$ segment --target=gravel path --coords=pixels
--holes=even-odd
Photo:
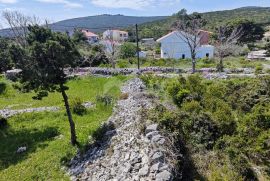
[[[93,145],[86,153],[85,155],[78,155],[70,161],[70,166],[71,165],[68,171],[71,176],[71,180],[108,181],[149,181],[153,180],[162,181],[169,181],[173,179],[172,169],[167,158],[165,148],[166,143],[166,138],[162,136],[158,129],[158,124],[146,123],[141,114],[142,109],[150,109],[153,105],[152,99],[148,98],[144,91],[145,91],[145,86],[141,80],[136,78],[127,82],[122,88],[122,93],[130,95],[127,99],[118,101],[117,105],[114,110],[114,112],[105,125],[111,128],[105,132],[103,141]]]

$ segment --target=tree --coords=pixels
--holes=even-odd
[[[228,27],[227,30],[228,31],[227,34],[231,34],[234,30],[235,29],[239,27],[242,27],[242,35],[239,39],[238,42],[243,44],[246,43],[251,43],[260,40],[264,37],[265,30],[259,25],[254,23],[254,22],[244,19],[237,19],[229,22],[228,22],[226,26]]]
[[[0,38],[0,73],[12,68],[12,63],[10,54],[9,49],[9,44],[7,40],[2,38]]]
[[[72,35],[72,39],[75,43],[79,43],[86,42],[87,41],[87,37],[85,35],[82,31],[76,29],[74,32],[73,37]]]
[[[111,38],[109,38],[105,40],[104,51],[106,55],[106,56],[108,59],[113,68],[116,68],[116,58],[119,52],[119,43],[115,41]]]
[[[124,58],[123,59],[135,57],[137,50],[136,46],[132,43],[127,42],[123,44],[120,47],[119,54],[120,58]]]
[[[12,32],[12,34],[11,36],[15,38],[16,42],[22,46],[25,47],[27,43],[26,40],[26,39],[28,32],[28,26],[31,25],[40,24],[40,21],[38,17],[34,16],[27,16],[17,11],[3,11],[2,16],[3,18],[9,26]]]
[[[201,46],[200,43],[201,36],[200,31],[205,24],[206,23],[204,19],[202,19],[201,15],[195,13],[191,15],[190,16],[182,14],[181,17],[185,17],[180,20],[173,25],[176,29],[178,31],[177,35],[188,45],[191,55],[192,61],[192,73],[195,73],[196,71],[196,58],[197,52],[200,46]]]
[[[239,46],[237,46],[237,43],[240,38],[241,38],[242,34],[242,27],[239,27],[235,29],[228,35],[228,31],[227,27],[219,27],[217,31],[215,46],[215,50],[216,54],[219,58],[219,62],[217,66],[217,70],[221,72],[222,72],[224,68],[223,63],[223,59],[227,56],[231,55],[232,54],[237,54],[239,49]]]
[[[68,98],[66,91],[68,88],[65,84],[67,80],[67,76],[65,73],[65,68],[71,66],[76,66],[76,61],[79,57],[79,54],[73,43],[69,37],[65,34],[59,33],[55,33],[50,30],[46,28],[35,25],[36,26],[28,26],[29,34],[27,38],[27,42],[29,46],[26,50],[29,52],[25,59],[21,59],[18,63],[20,69],[22,69],[22,74],[21,81],[23,85],[26,90],[33,90],[38,94],[32,98],[40,100],[44,97],[48,96],[49,92],[54,92],[56,91],[61,93],[64,100],[67,115],[70,126],[71,138],[71,144],[73,145],[77,144],[75,126],[70,109]]]

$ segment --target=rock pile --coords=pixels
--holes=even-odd
[[[102,141],[92,145],[90,149],[83,155],[78,154],[76,157],[71,160],[70,167],[68,171],[71,176],[71,180],[108,181],[149,181],[153,180],[162,181],[169,181],[173,179],[173,167],[169,160],[166,150],[168,149],[167,144],[167,138],[160,133],[158,129],[158,125],[150,122],[146,124],[143,118],[141,112],[144,109],[150,109],[153,105],[152,100],[144,92],[145,87],[140,79],[136,78],[131,80],[122,88],[122,92],[130,95],[127,99],[118,101],[118,103],[112,115],[106,124],[109,128],[104,135]]]
[[[28,113],[37,112],[42,112],[46,111],[55,112],[59,110],[59,107],[40,107],[38,108],[31,108],[16,110],[6,109],[0,110],[0,116],[5,117],[3,118],[8,118],[18,114]]]

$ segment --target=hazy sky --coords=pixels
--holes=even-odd
[[[166,15],[170,15],[178,11],[183,8],[187,9],[189,13],[194,11],[201,12],[218,10],[231,9],[246,6],[266,6],[270,7],[270,0],[0,0],[0,11],[7,9],[13,10],[17,10],[29,15],[33,15],[34,14],[39,17],[48,19],[52,21],[56,21],[70,18],[103,14],[120,14],[136,16],[149,16]],[[0,24],[3,24],[2,20],[0,20]]]

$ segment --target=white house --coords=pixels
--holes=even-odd
[[[178,31],[175,31],[168,34],[157,40],[157,42],[161,43],[161,58],[169,58],[180,59],[191,58],[191,53],[190,49],[188,45],[184,40],[185,40],[182,36]],[[205,38],[204,37],[202,45],[197,49],[197,58],[202,58],[207,57],[212,58],[214,55],[214,46],[206,44],[205,42]]]
[[[128,38],[128,32],[117,30],[106,30],[103,34],[103,38],[104,40],[109,39],[115,41],[126,41]]]

